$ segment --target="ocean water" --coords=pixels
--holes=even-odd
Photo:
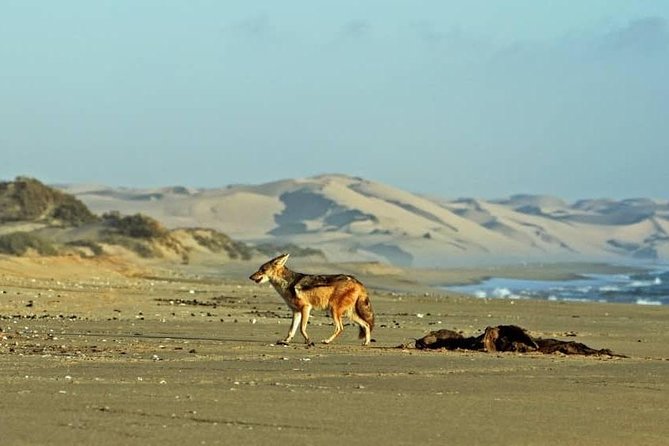
[[[659,270],[630,275],[584,275],[582,279],[565,281],[547,281],[492,278],[479,284],[447,287],[446,289],[460,292],[483,298],[524,299],[538,299],[560,301],[604,302],[619,303],[633,303],[641,305],[669,305],[669,270]]]

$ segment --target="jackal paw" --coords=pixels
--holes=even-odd
[[[276,344],[279,345],[289,345],[290,341],[285,339],[284,340],[280,340],[276,341]]]
[[[320,343],[325,344],[329,344],[331,341],[328,339],[324,339],[320,341],[322,342]]]

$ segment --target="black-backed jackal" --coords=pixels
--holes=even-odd
[[[267,262],[259,267],[258,271],[251,275],[250,279],[259,284],[269,281],[285,301],[292,312],[292,323],[286,338],[277,343],[282,344],[288,344],[293,338],[299,325],[301,333],[307,344],[311,343],[306,331],[308,321],[312,308],[329,309],[334,322],[335,331],[329,338],[321,341],[326,344],[333,341],[343,330],[342,316],[346,315],[354,322],[359,325],[359,338],[364,339],[363,345],[369,344],[371,340],[371,334],[374,324],[374,316],[367,291],[363,284],[352,276],[346,275],[320,275],[304,274],[290,270],[285,264],[290,254],[284,254]]]

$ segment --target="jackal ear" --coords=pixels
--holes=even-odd
[[[280,256],[279,256],[273,260],[273,263],[278,266],[284,266],[288,259],[290,254],[287,253]]]

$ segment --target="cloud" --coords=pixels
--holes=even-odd
[[[664,50],[669,48],[669,30],[666,19],[659,17],[647,17],[631,21],[624,27],[611,31],[604,37],[603,44],[604,49],[610,51],[623,51],[652,52]]]
[[[342,28],[342,35],[353,38],[361,38],[366,36],[370,34],[372,27],[369,21],[363,20],[353,20],[346,23]]]
[[[262,13],[257,15],[248,17],[242,20],[228,24],[223,29],[224,34],[247,38],[259,39],[269,37],[273,32],[273,27],[271,22],[266,14]]]
[[[433,44],[442,42],[446,37],[444,33],[436,30],[434,25],[428,21],[418,21],[411,23],[411,29],[415,32],[419,39],[429,44]]]

